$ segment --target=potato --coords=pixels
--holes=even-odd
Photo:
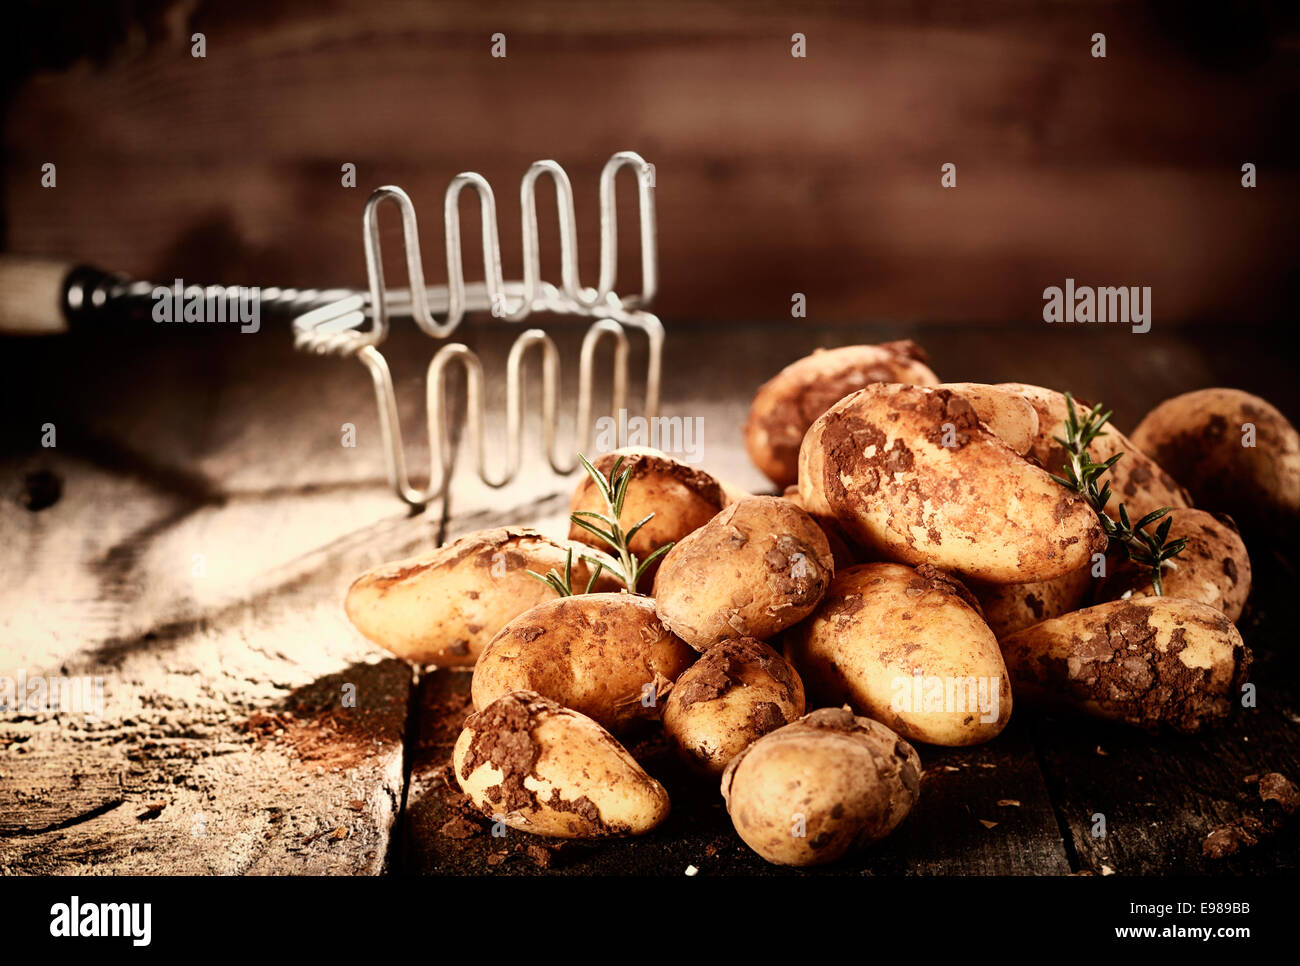
[[[1023,395],[1002,386],[966,382],[968,383],[944,383],[940,387],[956,392],[970,402],[980,420],[1019,455],[1026,455],[1039,434],[1037,411]]]
[[[867,563],[837,573],[823,601],[811,617],[785,634],[785,655],[800,674],[813,706],[848,705],[856,712],[883,722],[908,739],[949,746],[977,744],[995,737],[1006,725],[1012,706],[1010,682],[995,636],[982,619],[976,601],[959,581],[927,565],[917,569],[894,563]]]
[[[1161,507],[1188,507],[1192,499],[1173,477],[1147,453],[1140,443],[1127,437],[1112,425],[1107,424],[1104,435],[1095,439],[1088,449],[1095,462],[1102,462],[1119,451],[1125,454],[1102,479],[1110,481],[1113,493],[1105,508],[1110,516],[1117,516],[1119,503],[1125,503],[1133,522]],[[1037,386],[1007,382],[999,387],[1021,393],[1038,411],[1039,433],[1028,454],[1050,473],[1061,475],[1066,461],[1065,450],[1054,438],[1066,436],[1064,425],[1068,410],[1064,394]],[[1076,399],[1076,411],[1081,415],[1092,406]]]
[[[722,777],[722,793],[735,829],[745,843],[770,863],[791,866],[810,866],[828,864],[887,836],[903,821],[919,796],[922,763],[913,747],[885,726],[866,717],[856,717],[847,709],[822,709],[761,738],[731,760]]]
[[[607,475],[618,458],[625,458],[619,471],[630,470],[631,476],[625,501],[619,520],[625,531],[652,512],[655,516],[631,539],[630,550],[643,560],[662,545],[678,541],[706,523],[724,507],[727,498],[720,484],[711,475],[654,451],[629,449],[605,454],[591,462],[597,469]],[[571,499],[571,511],[609,512],[594,483],[585,473]],[[569,538],[607,552],[609,548],[592,534],[575,524],[571,526]],[[641,580],[642,587],[650,587],[661,558],[651,563]]]
[[[653,600],[628,594],[601,593],[552,598],[516,617],[489,643],[480,656],[470,688],[474,707],[483,709],[509,691],[533,691],[581,713],[615,733],[625,731],[637,720],[659,716],[660,702],[673,682],[696,658],[695,652],[671,633],[657,619]]]
[[[1050,579],[1078,569],[1107,544],[1102,526],[1085,500],[1024,459],[982,425],[967,399],[947,389],[880,384],[868,387],[840,401],[815,422],[805,437],[800,456],[800,495],[813,513],[827,505],[855,541],[882,558],[913,564],[925,563],[987,581],[1020,582]]]
[[[766,639],[804,618],[818,603],[831,580],[834,564],[826,536],[809,515],[782,498],[768,496],[747,498],[728,507],[707,524],[683,539],[664,557],[654,584],[656,611],[666,627],[701,652],[728,638],[747,637]]]
[[[805,709],[804,689],[798,675],[779,653],[754,638],[739,638],[722,642],[708,651],[678,678],[663,709],[664,730],[687,764],[696,772],[719,777],[728,762],[756,739],[802,716]]]
[[[939,380],[928,367],[924,352],[912,341],[899,341],[876,345],[856,345],[827,350],[821,349],[791,364],[758,389],[752,403],[744,432],[746,447],[755,465],[779,487],[795,484],[798,473],[798,453],[803,436],[815,420],[841,398],[869,384],[878,382],[935,385]]]
[[[1239,697],[1252,657],[1230,619],[1207,604],[1171,597],[1153,597],[1104,603],[1040,623],[1003,639],[1001,645],[1017,693],[1021,698],[1078,710],[1090,715],[1132,724],[1154,731],[1164,726],[1183,733],[1195,733],[1226,718]]]
[[[836,570],[862,562],[863,552],[852,544],[850,539],[833,515],[819,516],[809,513],[826,536]],[[796,485],[786,489],[781,497],[808,513]]]
[[[510,692],[468,718],[453,750],[453,770],[463,792],[477,808],[512,828],[540,835],[564,838],[587,838],[643,834],[661,823],[669,815],[670,801],[665,791],[610,734],[589,718],[530,691]]]
[[[1135,443],[1173,473],[1191,492],[1197,503],[1206,509],[1228,513],[1249,531],[1275,530],[1280,526],[1293,526],[1300,518],[1300,435],[1282,413],[1260,397],[1236,389],[1214,388],[1187,393],[1165,401],[1147,414],[1132,435]]]
[[[412,663],[446,666],[472,666],[488,641],[515,616],[554,596],[554,592],[527,574],[528,569],[543,574],[552,569],[563,572],[567,548],[527,528],[497,528],[471,533],[429,553],[376,567],[359,577],[346,593],[345,610],[352,623],[368,639]],[[585,585],[590,571],[574,554],[574,583]],[[601,588],[613,586],[612,580],[601,577]]]
[[[994,584],[971,582],[967,585],[979,602],[985,621],[998,639],[1048,619],[1076,610],[1087,601],[1102,577],[1093,577],[1093,565],[1089,564],[1075,571],[1049,580],[1017,584]]]
[[[1251,566],[1245,545],[1229,517],[1218,518],[1198,509],[1182,508],[1171,512],[1172,523],[1168,539],[1186,538],[1187,545],[1162,572],[1162,588],[1165,596],[1194,600],[1207,604],[1222,612],[1235,623],[1240,617],[1251,589]],[[1154,597],[1150,567],[1126,561],[1114,569],[1103,587],[1101,599],[1106,601],[1132,597]]]

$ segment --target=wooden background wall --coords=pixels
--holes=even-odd
[[[586,279],[594,278],[596,175],[613,151],[633,148],[657,165],[662,287],[659,308],[666,317],[708,321],[787,317],[793,292],[805,293],[813,322],[877,319],[1040,323],[1043,287],[1061,283],[1151,285],[1156,326],[1178,322],[1247,324],[1288,320],[1300,209],[1295,130],[1300,79],[1300,29],[1281,3],[1209,4],[1011,0],[856,3],[711,2],[395,3],[389,0],[121,2],[112,4],[18,5],[9,14],[2,207],[7,250],[77,257],[147,278],[258,284],[362,284],[360,213],[368,189],[391,181],[406,187],[422,215],[429,276],[441,279],[440,208],[444,185],[460,169],[480,170],[498,189],[507,274],[519,273],[517,178],[532,160],[552,156],[570,170],[577,198]],[[40,188],[40,165],[57,163],[57,189]],[[1242,163],[1258,164],[1259,187],[1240,187]],[[358,165],[358,188],[340,186],[340,164]],[[957,188],[940,188],[940,165],[957,164]],[[1089,56],[1093,32],[1107,34],[1107,59]],[[206,33],[207,58],[190,56],[191,32]],[[507,57],[492,58],[490,35],[506,33]],[[807,58],[791,57],[792,33],[807,35]],[[467,251],[478,243],[473,223],[466,226]]]

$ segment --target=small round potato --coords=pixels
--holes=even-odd
[[[1171,562],[1174,566],[1163,570],[1161,577],[1163,595],[1198,601],[1216,608],[1235,623],[1240,617],[1251,589],[1251,565],[1245,545],[1229,517],[1218,517],[1198,509],[1182,508],[1171,511],[1172,522],[1168,540],[1187,539],[1187,545]],[[1127,562],[1115,568],[1102,590],[1102,600],[1110,600],[1147,597],[1156,595],[1150,577],[1150,568]]]
[[[1222,612],[1200,602],[1165,596],[1107,602],[1040,623],[1003,639],[1000,643],[1018,695],[1030,701],[1077,710],[1088,715],[1133,724],[1155,732],[1164,727],[1193,734],[1226,719],[1241,696],[1241,686],[1246,680],[1252,656],[1234,625]]]
[[[1191,507],[1189,495],[1170,474],[1172,468],[1157,463],[1137,439],[1129,439],[1113,425],[1107,424],[1104,435],[1095,439],[1089,447],[1091,457],[1099,463],[1119,452],[1124,454],[1103,478],[1110,482],[1113,493],[1105,508],[1110,516],[1117,516],[1120,502],[1126,505],[1131,519],[1135,521],[1161,507]],[[1065,437],[1065,423],[1068,413],[1067,401],[1063,393],[1037,386],[1006,382],[998,387],[1020,393],[1037,410],[1039,431],[1028,455],[1050,473],[1060,475],[1066,462],[1065,450],[1056,439]],[[1075,399],[1076,410],[1080,415],[1090,407],[1088,403]]]
[[[768,638],[802,619],[814,609],[829,583],[835,567],[826,536],[810,516],[783,498],[766,496],[746,498],[730,506],[705,525],[679,542],[664,558],[655,582],[656,610],[664,624],[690,645],[703,652],[725,639],[741,637]]]
[[[527,528],[497,528],[470,533],[430,553],[376,567],[359,577],[347,592],[344,606],[349,619],[365,637],[411,663],[447,666],[472,666],[490,639],[515,616],[554,596],[554,592],[526,573],[565,569],[566,548]],[[585,586],[590,570],[574,553],[574,582]],[[601,577],[600,589],[613,587],[611,578]]]
[[[530,691],[509,693],[468,718],[453,750],[453,772],[463,792],[478,809],[509,827],[536,834],[564,838],[588,838],[643,834],[663,822],[671,807],[667,793],[610,734],[591,719]]]
[[[649,514],[655,514],[635,535],[628,547],[642,561],[660,547],[680,540],[706,523],[725,506],[727,497],[721,485],[710,475],[655,451],[640,449],[625,449],[604,454],[592,462],[599,471],[608,475],[617,459],[623,458],[619,473],[630,471],[630,482],[619,522],[626,531]],[[585,473],[571,500],[570,511],[609,512],[594,483]],[[608,553],[609,549],[601,540],[578,525],[572,524],[569,538]],[[651,562],[640,582],[642,590],[652,585],[654,575],[663,557]]]
[[[475,707],[482,709],[509,691],[531,690],[589,717],[615,733],[627,730],[636,720],[659,717],[660,701],[677,678],[696,658],[695,652],[661,625],[651,599],[628,594],[601,593],[552,598],[516,617],[486,646],[475,669],[470,691]]]
[[[1067,574],[1047,580],[1020,584],[995,584],[970,582],[968,586],[979,602],[985,621],[998,639],[1038,623],[1078,609],[1086,602],[1101,581],[1101,576],[1093,577],[1093,563]]]
[[[816,419],[841,398],[871,383],[884,382],[935,385],[938,379],[928,366],[924,351],[912,341],[906,340],[876,345],[860,345],[818,350],[786,367],[756,392],[745,428],[745,444],[754,464],[780,488],[794,484],[798,475],[798,453],[804,434]]]
[[[849,705],[854,711],[887,723],[910,740],[949,746],[977,744],[992,739],[1005,727],[1012,710],[1010,681],[995,637],[983,620],[974,597],[959,581],[931,567],[914,568],[893,563],[868,563],[838,572],[815,614],[785,634],[786,656],[798,671],[814,706]]]
[[[1102,526],[1086,500],[1019,455],[984,425],[966,398],[948,389],[876,383],[841,400],[812,424],[801,447],[799,489],[805,505],[817,515],[827,506],[854,540],[876,557],[917,565],[926,564],[988,582],[1019,582],[1050,579],[1078,569],[1107,544]]]
[[[919,757],[911,745],[881,723],[854,715],[847,709],[821,709],[759,739],[734,758],[723,773],[721,788],[732,822],[743,841],[769,863],[790,866],[814,866],[833,862],[887,836],[903,821],[918,798],[922,768]]]
[[[720,776],[728,761],[760,737],[802,716],[805,708],[803,685],[794,669],[771,647],[752,638],[739,638],[722,642],[709,650],[677,679],[663,710],[664,730],[690,768],[705,775]]]
[[[1294,525],[1300,518],[1300,435],[1282,413],[1262,398],[1236,389],[1216,388],[1190,392],[1165,401],[1147,414],[1132,435],[1135,443],[1169,470],[1190,490],[1198,505],[1212,511],[1228,513],[1250,532]]]

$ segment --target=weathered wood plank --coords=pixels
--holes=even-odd
[[[342,616],[341,597],[352,576],[374,563],[438,544],[441,508],[412,517],[385,487],[373,401],[361,368],[293,354],[283,330],[243,336],[64,341],[9,345],[3,358],[7,454],[0,463],[7,493],[21,494],[26,474],[38,468],[62,480],[62,497],[37,513],[12,498],[1,502],[0,676],[102,678],[104,707],[100,717],[30,708],[0,716],[0,868],[10,873],[377,873],[386,868],[403,788],[403,747],[411,685],[411,669],[361,639]],[[343,422],[357,426],[357,448],[339,445]],[[38,446],[45,421],[57,427],[56,448]]]

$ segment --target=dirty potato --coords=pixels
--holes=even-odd
[[[753,400],[744,432],[746,447],[756,466],[781,488],[797,481],[799,447],[805,433],[815,420],[841,398],[871,383],[884,382],[935,385],[939,380],[929,368],[923,350],[912,341],[898,341],[876,345],[860,345],[818,350],[788,366],[758,389]]]
[[[471,533],[429,553],[373,568],[354,582],[346,594],[345,610],[352,623],[368,639],[412,663],[446,666],[472,666],[488,641],[514,617],[553,596],[553,591],[526,574],[529,570],[542,574],[553,568],[563,572],[567,548],[527,528],[498,528]],[[585,564],[574,559],[574,582],[585,585],[589,572]],[[613,582],[602,577],[601,587],[610,587]]]
[[[1120,502],[1126,504],[1131,519],[1135,520],[1162,507],[1191,507],[1191,498],[1163,463],[1159,464],[1136,439],[1130,439],[1109,423],[1103,435],[1094,440],[1089,449],[1091,457],[1100,463],[1117,453],[1125,454],[1106,474],[1113,491],[1106,508],[1109,515],[1116,516]],[[1028,384],[1006,383],[999,386],[1022,394],[1038,412],[1038,434],[1028,454],[1050,473],[1060,475],[1066,462],[1065,451],[1056,438],[1064,438],[1067,403],[1063,393]],[[1076,398],[1076,409],[1081,415],[1090,405]]]
[[[666,792],[609,733],[589,718],[532,692],[509,693],[469,717],[453,749],[453,766],[458,785],[477,809],[512,828],[540,835],[564,838],[589,838],[643,834],[663,822],[671,806]]]
[[[817,512],[826,505],[854,539],[877,557],[913,564],[928,564],[990,582],[1023,582],[1050,579],[1076,570],[1107,545],[1101,524],[1085,500],[1015,453],[982,424],[969,401],[948,389],[881,384],[866,388],[840,401],[814,423],[801,448],[799,490],[805,504]]]
[[[818,516],[808,511],[801,498],[797,486],[787,487],[782,497],[810,515],[826,536],[832,555],[836,570],[852,565],[863,560],[863,551],[853,545],[850,539],[833,515],[829,514]]]
[[[855,712],[880,720],[910,740],[948,746],[969,745],[990,740],[1005,727],[1012,710],[1011,686],[996,639],[981,617],[976,601],[959,581],[927,565],[917,568],[891,563],[867,563],[839,572],[813,616],[785,633],[785,655],[799,673],[813,706],[849,705]]]
[[[1226,718],[1240,697],[1250,663],[1250,653],[1230,619],[1207,604],[1171,597],[1153,597],[1104,603],[1040,623],[1003,639],[1001,645],[1019,698],[1077,710],[1098,717],[1124,722],[1154,731],[1164,727],[1185,733],[1195,733]]]
[[[764,736],[731,760],[722,777],[722,793],[735,829],[745,843],[770,863],[789,866],[814,866],[833,862],[887,836],[903,821],[919,796],[922,763],[913,747],[884,725],[864,717],[856,717],[847,709],[821,709]]]
[[[1222,612],[1235,623],[1240,617],[1251,589],[1251,566],[1245,545],[1230,517],[1217,517],[1202,510],[1183,508],[1171,512],[1169,540],[1186,539],[1187,546],[1169,562],[1174,566],[1163,569],[1161,577],[1163,595],[1198,601],[1209,605]],[[1125,561],[1113,570],[1102,591],[1102,600],[1155,596],[1150,567]]]
[[[980,420],[1019,455],[1027,455],[1038,434],[1038,415],[1032,404],[1021,394],[1002,386],[966,382],[962,383],[945,383],[938,387],[955,391],[970,402]]]
[[[826,536],[809,515],[781,497],[748,497],[728,507],[707,524],[683,539],[664,557],[654,585],[657,614],[666,626],[700,652],[728,638],[751,637],[763,640],[796,623],[815,608],[831,579],[835,567]]]
[[[651,599],[628,594],[596,593],[549,599],[515,618],[482,651],[470,686],[474,707],[482,709],[509,691],[533,691],[587,716],[612,732],[623,732],[637,720],[659,716],[660,702],[676,679],[696,659],[696,653],[661,624]]]
[[[662,712],[665,732],[689,767],[703,774],[719,776],[729,761],[758,738],[803,716],[805,705],[803,686],[795,670],[772,647],[750,637],[725,641],[710,649],[677,679]]]
[[[593,461],[593,466],[607,476],[618,458],[623,459],[619,472],[630,471],[630,481],[619,522],[626,531],[650,514],[655,516],[635,534],[628,547],[642,561],[660,547],[679,540],[705,524],[724,507],[728,498],[719,482],[708,474],[655,451],[640,449],[624,449],[605,454]],[[570,512],[589,511],[605,514],[608,510],[593,480],[585,474],[571,498]],[[607,547],[599,538],[574,523],[569,538],[607,552]],[[652,562],[640,581],[643,588],[652,584],[654,574],[661,562],[661,558]]]
[[[1281,412],[1260,397],[1236,389],[1216,388],[1190,392],[1165,401],[1147,414],[1132,435],[1135,443],[1173,473],[1204,509],[1228,513],[1250,532],[1294,524],[1300,519],[1300,435]]]
[[[979,602],[985,621],[998,639],[1048,619],[1079,609],[1089,598],[1102,578],[1093,576],[1093,563],[1057,578],[1021,584],[994,584],[970,582],[968,586]]]

